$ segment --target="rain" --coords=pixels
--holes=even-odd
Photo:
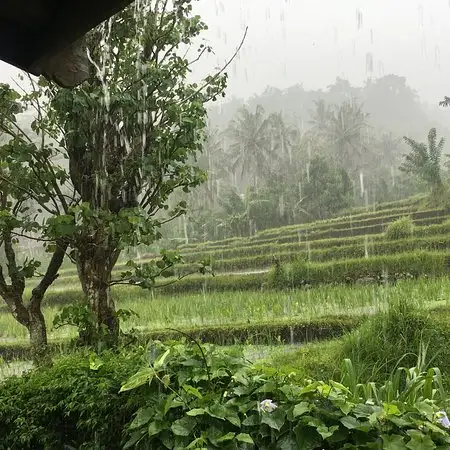
[[[30,74],[0,60],[0,448],[15,448],[17,438],[27,448],[88,448],[353,448],[363,444],[375,448],[445,448],[449,441],[450,331],[450,85],[449,1],[330,0],[137,0],[110,14],[75,42],[88,70],[76,85],[64,86],[50,69],[26,67]],[[18,13],[8,2],[0,21]],[[82,67],[70,62],[73,73]]]

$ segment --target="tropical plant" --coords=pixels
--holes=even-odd
[[[336,159],[348,170],[352,172],[360,170],[367,155],[368,150],[363,140],[362,134],[366,130],[368,114],[363,111],[363,105],[355,99],[343,102],[340,106],[335,106],[329,119],[327,132],[331,143],[336,148],[335,155]]]
[[[411,217],[406,216],[398,219],[390,223],[387,228],[385,234],[386,238],[390,240],[394,240],[410,238],[413,236],[414,230],[414,223]]]
[[[308,212],[310,217],[317,219],[324,219],[352,205],[353,190],[353,186],[346,170],[341,167],[335,167],[333,163],[330,164],[323,156],[315,156],[311,160],[307,167],[302,174],[302,194],[304,198],[302,205]]]
[[[426,183],[429,187],[435,191],[440,189],[443,185],[441,175],[441,158],[445,141],[443,137],[437,143],[437,133],[436,128],[431,128],[428,134],[428,144],[418,142],[405,136],[404,139],[411,149],[410,153],[404,155],[404,160],[399,169],[404,172],[414,175]]]
[[[310,115],[311,117],[309,121],[312,127],[312,131],[317,135],[322,136],[326,133],[332,114],[332,110],[330,106],[326,104],[324,99],[321,99],[314,102],[315,109],[310,111]]]
[[[259,179],[266,174],[271,163],[271,158],[275,155],[271,146],[271,138],[269,130],[270,122],[262,106],[258,105],[253,113],[245,105],[240,109],[235,117],[230,123],[226,131],[226,134],[230,140],[230,146],[229,150],[233,161],[233,173],[239,173],[241,181],[247,176],[251,181],[255,187]]]
[[[300,386],[273,370],[259,371],[248,363],[239,351],[223,352],[216,347],[197,344],[183,345],[176,342],[167,345],[156,342],[150,347],[151,361],[122,385],[121,392],[140,390],[148,399],[147,404],[139,409],[127,430],[128,438],[124,448],[219,448],[223,449],[254,448],[262,449],[281,448],[407,448],[411,449],[430,448],[450,443],[450,437],[446,429],[450,424],[446,413],[435,403],[433,393],[436,387],[440,388],[438,371],[407,375],[407,383],[391,396],[390,381],[384,386],[373,385],[373,392],[386,394],[372,397],[370,403],[360,396],[358,385],[349,387],[337,382],[307,381]]]

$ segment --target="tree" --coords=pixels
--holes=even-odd
[[[192,0],[178,0],[171,2],[146,0],[139,3],[139,8],[130,7],[93,31],[87,38],[87,49],[91,63],[89,80],[71,91],[40,80],[41,89],[34,94],[42,112],[35,125],[39,132],[57,136],[60,143],[58,150],[68,159],[69,165],[66,176],[73,186],[76,204],[51,220],[48,232],[52,239],[68,240],[85,296],[97,320],[94,334],[86,340],[91,341],[101,333],[113,344],[118,338],[119,322],[110,287],[116,284],[133,284],[146,288],[152,287],[157,276],[172,277],[174,263],[180,260],[166,251],[160,261],[139,265],[130,260],[129,269],[116,279],[112,279],[112,270],[124,248],[141,244],[150,245],[161,237],[160,226],[186,212],[186,201],[181,201],[169,211],[168,197],[179,188],[187,192],[205,179],[204,172],[188,162],[201,151],[206,118],[205,103],[223,94],[227,76],[221,72],[208,76],[199,84],[186,81],[192,64],[211,49],[203,44],[199,45],[197,55],[190,58],[184,47],[191,48],[206,26],[198,16],[192,14]]]
[[[323,99],[318,100],[314,102],[315,109],[310,111],[310,115],[311,117],[309,122],[312,126],[312,131],[321,137],[329,125],[329,122],[332,115],[332,111],[329,105],[327,105]]]
[[[411,149],[410,153],[404,155],[404,160],[402,164],[399,168],[403,172],[415,175],[427,184],[434,191],[438,190],[443,186],[441,175],[441,157],[445,141],[443,137],[437,143],[437,132],[435,128],[431,128],[428,134],[428,144],[418,142],[405,136],[404,139]]]
[[[331,142],[336,149],[335,155],[339,162],[348,170],[353,172],[361,169],[366,150],[367,150],[363,142],[362,135],[367,126],[367,115],[363,110],[362,104],[353,99],[343,103],[339,106],[334,107],[328,123],[328,135]]]
[[[60,186],[67,178],[65,170],[53,162],[56,153],[43,139],[35,143],[18,123],[17,118],[24,110],[19,94],[5,85],[0,85],[0,130],[5,142],[0,148],[0,245],[5,255],[6,263],[0,265],[0,294],[14,318],[28,330],[33,354],[36,361],[40,362],[47,352],[47,332],[45,320],[41,307],[43,299],[48,289],[58,276],[69,242],[62,236],[51,238],[48,233],[48,223],[38,219],[38,213],[44,211],[53,216],[67,213],[71,205],[71,198],[65,195]],[[43,261],[25,258],[17,251],[19,239],[24,240],[32,239],[44,242],[50,258],[44,273],[38,273]],[[25,289],[28,281],[37,275],[39,279],[27,299]],[[40,205],[35,214],[29,204]]]
[[[266,174],[271,153],[269,127],[269,120],[262,106],[258,105],[253,113],[245,106],[240,109],[235,117],[230,123],[226,131],[226,135],[230,138],[230,152],[233,159],[233,171],[236,173],[239,169],[241,181],[246,176],[251,176],[253,179],[253,185],[256,185],[258,179]]]
[[[364,103],[367,109],[370,113],[371,121],[374,127],[380,128],[386,130],[393,130],[397,133],[406,134],[421,132],[422,128],[426,125],[429,120],[420,103],[417,93],[407,83],[406,78],[390,74],[374,80],[369,79],[364,87],[363,94]]]
[[[353,187],[347,172],[342,168],[334,166],[326,161],[328,160],[321,156],[315,156],[311,161],[309,169],[309,174],[304,174],[303,181],[302,192],[305,198],[303,206],[314,219],[325,219],[347,207],[351,206],[352,201]]]

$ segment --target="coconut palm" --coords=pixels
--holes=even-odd
[[[256,185],[258,178],[265,176],[270,166],[269,162],[273,152],[271,145],[270,130],[270,121],[262,106],[258,105],[253,113],[245,106],[240,109],[235,117],[229,124],[226,134],[230,141],[229,151],[233,162],[233,173],[239,172],[241,181],[247,176],[253,179],[253,185]]]
[[[320,99],[321,100],[314,101],[315,109],[309,111],[311,117],[309,123],[312,127],[312,131],[316,134],[320,136],[326,133],[332,113],[330,106],[326,104],[324,100]]]
[[[367,128],[367,120],[368,114],[363,111],[362,104],[353,99],[343,103],[339,106],[334,107],[328,122],[328,135],[336,151],[336,157],[344,167],[351,171],[355,171],[360,170],[363,163],[364,153],[368,150],[363,140],[363,134]]]

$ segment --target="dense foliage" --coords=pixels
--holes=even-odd
[[[414,232],[414,223],[410,217],[403,217],[389,224],[386,230],[386,238],[390,240],[407,239],[412,237]]]
[[[62,357],[56,360],[53,367],[34,371],[17,378],[13,377],[2,383],[0,391],[0,449],[22,450],[61,449],[66,445],[70,448],[98,450],[120,449],[121,430],[130,420],[140,401],[132,396],[118,394],[122,382],[142,365],[142,353],[121,354],[104,353],[100,364],[96,355],[85,352]]]
[[[401,76],[388,75],[375,80],[369,80],[364,87],[353,87],[347,80],[339,79],[325,90],[309,91],[298,85],[283,91],[272,88],[243,102],[232,100],[211,111],[209,136],[204,147],[204,155],[198,163],[209,172],[209,180],[198,190],[205,195],[187,198],[191,210],[187,220],[165,231],[179,241],[221,239],[233,236],[249,236],[262,229],[328,217],[340,212],[348,206],[370,204],[380,200],[396,200],[425,190],[430,182],[428,173],[444,170],[437,159],[431,166],[425,159],[415,158],[413,166],[407,168],[401,157],[407,148],[402,141],[402,136],[406,135],[405,144],[419,144],[413,139],[422,139],[434,122],[424,111],[416,94]],[[433,147],[442,152],[442,144],[435,140]],[[432,128],[431,134],[436,135],[436,129]]]
[[[227,448],[233,449],[310,448],[396,448],[421,449],[449,445],[450,437],[447,428],[450,424],[445,413],[441,408],[443,403],[440,374],[437,368],[421,373],[414,369],[401,371],[396,374],[397,385],[391,380],[384,384],[353,385],[347,376],[348,386],[337,382],[307,381],[299,385],[288,376],[250,365],[239,351],[223,351],[214,346],[173,342],[165,344],[156,341],[143,353],[113,355],[109,353],[99,355],[83,353],[59,359],[53,368],[32,372],[21,378],[11,378],[2,384],[0,394],[0,449],[58,449],[65,448],[98,449],[140,448],[144,449]]]

